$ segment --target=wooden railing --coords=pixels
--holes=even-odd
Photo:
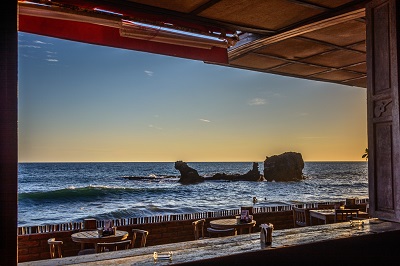
[[[156,223],[174,221],[178,221],[198,219],[209,218],[214,218],[239,215],[241,209],[234,209],[232,210],[224,210],[209,212],[205,212],[185,214],[160,215],[148,217],[139,217],[115,219],[113,221],[115,226],[120,226],[142,224]],[[25,235],[29,234],[53,232],[68,231],[80,230],[84,229],[84,222],[69,222],[67,223],[33,226],[18,227],[18,235]],[[253,207],[253,213],[264,213],[284,211],[292,210],[293,207],[315,208],[320,204],[337,204],[344,203],[344,201],[340,202],[325,202],[311,203],[287,205],[258,207]],[[368,203],[368,198],[363,199],[356,199],[356,204],[363,204]],[[103,227],[105,222],[104,220],[100,221],[97,221],[97,227]]]

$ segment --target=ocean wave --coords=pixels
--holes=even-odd
[[[180,177],[173,175],[158,175],[158,176],[154,174],[150,174],[147,176],[122,176],[122,178],[132,180],[145,180],[143,181],[153,180],[157,181],[162,180],[173,179],[177,179]]]
[[[72,186],[67,188],[56,190],[48,191],[44,191],[30,192],[20,193],[18,196],[19,201],[23,201],[27,200],[34,201],[63,201],[61,200],[70,201],[92,201],[99,198],[107,198],[115,196],[121,196],[127,194],[137,193],[141,194],[145,192],[148,193],[158,193],[161,191],[165,190],[165,188],[140,188],[118,187],[109,186],[101,185],[88,185],[90,186],[80,187],[77,188]]]

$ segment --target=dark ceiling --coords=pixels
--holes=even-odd
[[[167,0],[163,1],[151,0],[97,1],[56,1],[50,3],[57,2],[64,5],[70,5],[75,12],[86,12],[95,6],[118,12],[129,10],[130,18],[137,16],[149,20],[156,21],[160,19],[172,21],[178,25],[180,21],[182,27],[197,29],[207,29],[216,31],[225,32],[230,36],[238,36],[239,40],[233,46],[226,48],[227,54],[227,60],[214,62],[204,57],[204,61],[211,64],[216,64],[262,72],[361,87],[366,87],[366,37],[365,4],[369,1],[329,0]],[[49,1],[34,1],[42,3],[49,3]],[[111,20],[116,19],[109,14]]]

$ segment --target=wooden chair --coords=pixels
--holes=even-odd
[[[96,219],[90,218],[86,218],[88,219],[84,219],[83,224],[81,231],[89,231],[96,230],[98,227],[98,223]],[[90,243],[81,243],[81,249],[78,253],[78,256],[82,255],[95,254],[96,252],[96,248],[95,250],[94,244]]]
[[[123,241],[104,243],[97,243],[96,247],[97,245],[96,253],[99,253],[111,251],[124,250],[129,249],[131,245],[131,240],[123,240]]]
[[[244,210],[248,210],[249,211],[249,215],[253,215],[253,209],[255,209],[251,206],[241,206],[241,207],[240,211]]]
[[[208,229],[207,227],[207,232],[208,232],[210,237],[220,237],[231,236],[235,236],[237,235],[237,231],[236,228],[221,229],[217,229],[209,227]]]
[[[194,230],[194,236],[195,240],[204,239],[205,237],[204,230],[204,226],[206,221],[205,219],[201,219],[192,222],[193,232]]]
[[[310,218],[309,209],[305,208],[300,208],[294,207],[292,208],[293,212],[293,217],[294,227],[298,227],[309,226],[310,224]]]
[[[358,217],[359,209],[335,209],[335,215],[334,222],[343,222],[348,221],[354,218],[356,218]]]
[[[141,238],[140,239],[140,243],[139,247],[145,247],[146,245],[147,237],[149,233],[148,231],[139,229],[132,229],[132,239],[131,248],[134,248],[135,246],[136,240],[140,234]]]
[[[62,258],[62,250],[61,246],[63,245],[63,241],[57,240],[54,239],[56,238],[51,238],[46,242],[48,242],[50,250],[50,258]]]

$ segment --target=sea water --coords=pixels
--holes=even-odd
[[[254,206],[258,207],[334,201],[342,201],[349,197],[368,198],[367,162],[306,162],[302,173],[307,177],[303,180],[294,182],[208,181],[199,184],[183,185],[178,182],[180,173],[174,167],[174,162],[133,162],[131,163],[18,163],[18,226],[29,226],[80,221],[86,218],[95,218],[101,220],[140,217],[237,209],[241,206],[253,205],[253,196],[258,199]],[[211,176],[216,173],[243,174],[252,169],[252,162],[187,162],[189,166],[195,169],[203,176]],[[259,169],[263,174],[263,163],[259,161]],[[125,178],[127,176],[136,178],[132,180]]]

